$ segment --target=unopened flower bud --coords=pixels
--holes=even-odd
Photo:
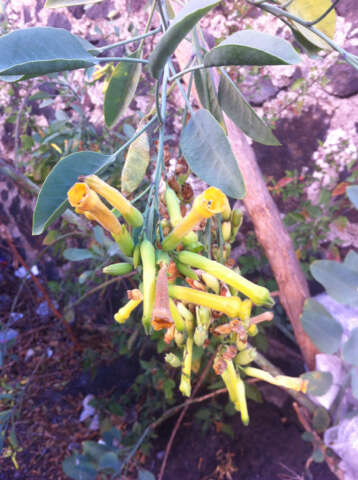
[[[179,357],[176,355],[172,353],[169,353],[165,355],[165,361],[170,365],[175,368],[181,367],[182,363]]]

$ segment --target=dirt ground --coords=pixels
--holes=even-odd
[[[38,309],[39,303],[43,300],[36,286],[30,278],[25,284],[15,311],[23,316],[11,326],[19,331],[18,341],[9,353],[3,369],[2,381],[9,385],[23,387],[23,399],[19,402],[21,410],[15,424],[19,448],[16,458],[18,470],[10,458],[1,458],[0,480],[66,480],[61,465],[62,460],[71,454],[71,449],[79,448],[83,440],[99,440],[99,432],[89,430],[85,423],[79,421],[83,398],[91,387],[84,379],[82,354],[75,349],[62,325],[52,314],[41,316]],[[248,428],[242,425],[239,414],[229,418],[234,434],[233,440],[214,425],[204,434],[194,419],[196,407],[191,407],[185,417],[173,444],[163,480],[183,479],[188,480],[273,480],[304,479],[305,464],[312,451],[312,446],[301,439],[302,431],[287,394],[273,387],[270,391],[263,392],[266,398],[272,399],[261,404],[249,401],[250,421]],[[21,282],[14,274],[19,265],[7,241],[1,243],[0,312],[2,319],[8,320],[9,309]],[[95,326],[98,300],[95,295],[89,299],[85,309],[87,314],[79,312],[80,321],[74,332],[81,345],[87,347],[101,344],[105,350],[107,340]],[[298,354],[293,345],[289,345],[272,329],[271,359],[292,374],[303,370]],[[158,476],[165,449],[177,417],[173,417],[160,427],[151,455],[145,458],[145,467]],[[114,369],[110,380],[101,385],[101,394],[105,399],[125,373]],[[335,479],[325,464],[315,464],[311,467],[312,479],[317,480]],[[38,277],[43,285],[47,284],[45,263],[39,262],[40,273]],[[129,383],[136,370],[129,372],[126,366]],[[122,365],[127,365],[124,360],[118,359]]]

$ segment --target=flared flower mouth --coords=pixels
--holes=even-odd
[[[74,184],[68,192],[68,200],[72,207],[77,208],[84,208],[82,204],[83,204],[84,200],[88,195],[90,191],[90,188],[84,183],[79,183],[79,182]]]
[[[228,204],[228,200],[225,194],[219,189],[215,187],[210,187],[207,189],[194,200],[193,207],[197,212],[205,218],[209,218],[214,215],[220,213],[224,211]]]

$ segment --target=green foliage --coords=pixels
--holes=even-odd
[[[30,78],[50,73],[81,68],[86,68],[95,64],[96,60],[83,46],[76,36],[63,29],[48,27],[34,27],[12,32],[0,38],[0,49],[2,53],[0,65],[0,75],[4,77],[12,77],[11,80],[15,80]]]
[[[182,133],[180,143],[183,154],[188,164],[196,175],[197,175],[209,184],[219,188],[230,197],[237,198],[242,198],[245,193],[245,189],[242,177],[238,167],[237,162],[230,145],[224,132],[221,127],[212,115],[206,110],[198,110],[191,118]]]
[[[154,78],[158,78],[167,60],[179,44],[204,15],[210,11],[214,7],[220,3],[220,0],[189,0],[175,18],[171,25],[162,37],[149,57],[149,63],[151,72]]]
[[[243,30],[233,34],[220,43],[218,47],[216,47],[204,56],[204,65],[208,67],[217,66],[244,65],[283,65],[300,63],[301,59],[290,43],[283,39],[260,32],[252,30]]]

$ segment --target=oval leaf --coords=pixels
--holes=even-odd
[[[348,196],[348,197],[355,207],[358,208],[358,186],[349,186],[346,191]]]
[[[247,135],[256,141],[266,145],[280,145],[280,143],[273,134],[270,128],[265,123],[256,113],[245,98],[239,89],[230,78],[223,74],[220,79],[219,88],[219,102],[224,111],[233,122]]]
[[[35,208],[33,220],[33,235],[39,235],[68,208],[67,192],[76,181],[80,175],[98,174],[101,169],[115,161],[115,156],[102,154],[97,152],[84,151],[71,154],[61,159],[47,177],[40,191]]]
[[[302,326],[313,342],[322,353],[334,354],[340,346],[342,333],[342,327],[319,302],[313,299],[309,299],[305,301],[303,313],[301,317]]]
[[[265,33],[259,32],[252,30],[243,30],[233,34],[223,41],[216,47],[206,54],[204,58],[204,65],[208,67],[213,66],[246,65],[278,65],[297,64],[302,60],[289,42],[279,37],[272,36]]]
[[[346,256],[344,260],[344,265],[348,268],[357,272],[358,274],[358,255],[354,250],[350,250]]]
[[[142,69],[142,64],[137,63],[119,62],[113,72],[106,90],[104,102],[104,113],[106,125],[110,128],[115,125],[128,107],[134,97],[140,77]],[[128,57],[139,58],[140,53],[136,52]]]
[[[193,114],[190,120],[182,132],[180,143],[181,149],[188,164],[195,174],[207,183],[221,189],[224,193],[233,198],[242,198],[245,194],[245,189],[243,179],[236,160],[228,140],[223,130],[213,116],[206,110],[202,109]]]
[[[86,249],[74,248],[68,248],[64,250],[63,254],[64,258],[70,261],[82,261],[88,259],[94,258],[93,254],[90,250]]]
[[[202,69],[194,73],[195,86],[199,97],[200,102],[203,108],[207,109],[214,117],[222,127],[226,134],[226,129],[224,120],[221,108],[218,100],[218,96],[212,79],[209,71]]]
[[[332,374],[330,372],[322,371],[312,371],[301,375],[304,380],[308,380],[307,394],[315,396],[321,396],[326,394],[329,390],[332,384],[333,378]]]
[[[358,272],[355,271],[349,268],[344,264],[328,260],[314,261],[310,268],[312,274],[315,279],[324,286],[328,294],[338,302],[354,307],[358,307]]]
[[[316,432],[321,433],[325,432],[330,425],[331,421],[329,414],[325,408],[320,406],[316,408],[314,412],[312,421],[313,427]]]
[[[122,170],[121,179],[121,189],[123,193],[131,193],[138,188],[144,177],[150,160],[150,147],[148,135],[145,132],[137,138],[129,147],[126,159]],[[137,127],[141,129],[141,126]]]
[[[84,5],[96,3],[97,3],[103,0],[46,0],[45,7],[46,8],[53,8],[68,7],[78,5]]]
[[[348,363],[353,365],[357,367],[358,365],[358,327],[357,327],[352,330],[348,339],[344,345],[342,351],[344,360]]]
[[[28,78],[42,75],[50,73],[81,68],[86,68],[93,65],[98,61],[83,46],[78,38],[66,30],[61,28],[43,27],[34,27],[15,31],[5,35],[0,38],[0,74],[9,76],[20,75],[24,78]]]
[[[205,14],[218,4],[221,0],[189,0],[186,4],[180,11],[168,29],[163,35],[156,46],[149,58],[149,68],[154,78],[159,78],[160,73],[168,58],[187,34]]]
[[[287,11],[306,21],[311,22],[316,20],[328,10],[332,6],[332,2],[329,0],[295,0],[287,7]],[[334,37],[336,26],[336,13],[334,9],[319,22],[313,26],[330,38]],[[322,39],[308,29],[294,21],[294,28],[296,29],[311,43],[322,49],[330,49],[329,45]]]

